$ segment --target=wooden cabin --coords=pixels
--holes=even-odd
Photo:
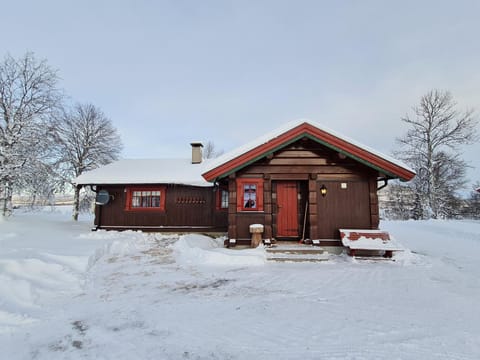
[[[201,175],[205,165],[194,159],[201,158],[201,146],[195,144],[192,148],[194,162],[187,159],[130,159],[117,161],[84,174],[77,179],[77,185],[82,186],[90,186],[97,194],[97,200],[95,208],[95,229],[118,230],[136,229],[146,231],[171,232],[226,232],[228,228],[228,212],[227,205],[222,202],[221,193],[217,187],[206,181]],[[106,193],[106,201],[102,198],[98,196]]]
[[[192,142],[192,160],[123,160],[86,173],[77,178],[77,186],[91,186],[95,191],[107,194],[108,200],[105,204],[96,206],[95,217],[95,227],[102,229],[137,229],[155,231],[210,232],[226,232],[228,236],[227,245],[249,245],[251,240],[250,225],[261,224],[263,229],[262,238],[266,240],[276,239],[289,240],[309,239],[319,240],[321,245],[341,245],[339,228],[378,229],[379,222],[378,189],[386,185],[389,179],[411,180],[416,173],[398,161],[359,144],[310,121],[300,120],[288,124],[216,159],[209,161],[201,161],[201,144]]]

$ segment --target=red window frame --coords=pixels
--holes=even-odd
[[[126,190],[126,198],[125,211],[165,211],[166,187],[164,186],[156,186],[154,187],[128,187],[124,190]],[[135,197],[135,192],[160,192],[159,206],[133,206],[132,202]],[[150,195],[150,204],[152,200],[152,195]],[[148,199],[144,201],[148,201]]]
[[[227,211],[229,206],[229,193],[227,187],[222,187],[217,188],[216,197],[216,209],[219,210],[223,211]],[[221,206],[224,205],[223,198],[224,194],[226,197],[226,206]]]
[[[263,211],[263,179],[249,178],[243,179],[237,179],[237,211]],[[245,191],[253,190],[255,188],[255,195],[253,196],[245,193]],[[247,203],[248,200],[253,200],[256,206],[248,206]]]

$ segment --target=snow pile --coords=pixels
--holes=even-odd
[[[176,262],[185,265],[204,265],[227,266],[236,266],[263,265],[266,261],[266,255],[264,247],[260,246],[254,249],[244,249],[240,250],[226,249],[223,246],[223,238],[213,239],[207,236],[192,234],[182,236],[173,246]]]
[[[88,256],[81,258],[39,253],[37,257],[29,257],[22,259],[0,259],[0,334],[7,332],[18,326],[35,321],[42,307],[55,302],[64,297],[72,296],[81,292],[84,282],[82,269],[86,269],[84,265],[88,260]]]
[[[146,248],[148,242],[146,234],[139,231],[125,231],[121,232],[100,230],[99,231],[83,234],[78,237],[81,239],[109,241],[102,246],[95,249],[95,253],[88,258],[88,270],[100,259],[105,256],[110,255],[122,256],[133,253]]]
[[[341,241],[343,244],[351,249],[356,249],[379,250],[384,250],[386,251],[391,250],[395,251],[402,250],[406,250],[395,238],[391,237],[386,241],[379,238],[372,238],[364,236],[360,236],[357,240],[350,240],[346,239]]]
[[[33,212],[17,211],[13,217],[3,220],[0,232],[0,334],[10,332],[22,325],[35,322],[44,312],[44,307],[82,293],[86,280],[87,271],[103,256],[110,254],[123,254],[135,251],[146,242],[143,234],[94,232],[90,232],[91,220],[90,216],[86,221],[75,222],[69,221],[71,207],[52,208],[46,207]]]
[[[79,280],[74,272],[65,267],[60,264],[48,262],[40,259],[30,258],[21,260],[0,260],[0,291],[3,305],[7,307],[20,307],[24,308],[37,307],[40,301],[49,301],[53,296],[78,291],[80,287]]]

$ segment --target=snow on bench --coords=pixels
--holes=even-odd
[[[348,249],[351,256],[355,256],[355,250],[378,251],[384,251],[386,257],[391,257],[394,250],[395,251],[401,251],[405,249],[387,232],[381,230],[359,229],[339,229],[342,243]]]

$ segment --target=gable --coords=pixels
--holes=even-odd
[[[225,177],[244,168],[249,165],[284,148],[293,143],[304,138],[309,139],[327,148],[365,165],[375,170],[389,178],[398,178],[405,181],[411,180],[415,175],[414,171],[398,161],[333,132],[325,130],[318,125],[308,121],[296,121],[248,144],[221,157],[214,161],[202,176],[208,181],[214,181]]]
[[[275,151],[271,154],[263,157],[236,172],[236,177],[247,175],[249,177],[260,174],[269,174],[274,176],[293,176],[298,179],[303,178],[312,174],[318,174],[324,177],[341,174],[346,176],[355,177],[373,177],[378,176],[378,172],[353,159],[347,157],[340,153],[330,149],[304,136],[303,138]]]

